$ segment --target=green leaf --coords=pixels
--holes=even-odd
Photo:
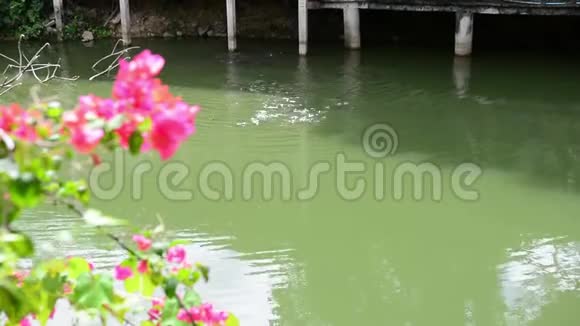
[[[0,159],[6,159],[9,155],[11,151],[8,147],[6,143],[0,139]]]
[[[90,198],[90,193],[86,184],[85,180],[79,180],[77,181],[66,181],[58,190],[58,196],[65,198],[72,198],[86,205]],[[52,188],[45,187],[46,191],[50,191],[54,187],[53,185]]]
[[[179,304],[176,297],[166,299],[164,308],[162,313],[161,320],[161,326],[191,326],[191,324],[182,322],[177,319],[177,315],[179,311]]]
[[[40,323],[40,325],[45,325],[50,318],[50,316],[56,304],[58,297],[54,295],[50,292],[43,292],[39,301],[40,305],[39,309],[36,313],[36,318]]]
[[[1,243],[11,249],[14,253],[20,257],[29,257],[33,255],[34,251],[34,247],[32,242],[29,237],[23,234],[14,232],[2,232],[0,235],[0,243]]]
[[[24,294],[21,289],[11,282],[6,282],[4,278],[0,282],[0,306],[3,312],[9,320],[15,320],[19,321],[25,316],[30,308],[30,302],[26,298]]]
[[[136,130],[131,135],[129,139],[129,148],[131,153],[135,155],[139,153],[140,153],[141,147],[143,143],[143,138],[140,132]]]
[[[228,326],[239,326],[240,324],[238,318],[234,315],[230,313],[228,314],[228,318],[226,321],[225,325]]]
[[[185,295],[183,299],[184,305],[189,308],[201,305],[202,301],[200,296],[195,290],[191,289],[185,294]]]
[[[63,112],[63,110],[60,106],[59,103],[54,103],[54,105],[51,104],[46,110],[46,113],[47,117],[48,117],[55,120],[60,118]]]
[[[141,132],[146,132],[151,130],[152,128],[152,119],[149,117],[148,117],[142,121],[138,126],[138,130]]]
[[[85,273],[87,273],[91,271],[89,263],[84,259],[79,257],[73,257],[68,259],[67,263],[68,267],[68,277],[72,279],[76,279],[81,275]]]
[[[150,276],[148,273],[144,274],[139,273],[134,271],[132,276],[128,278],[124,281],[125,288],[128,292],[133,293],[138,292],[145,296],[152,296],[155,290],[155,286],[152,281]]]
[[[83,218],[87,224],[94,226],[115,226],[124,225],[128,223],[123,220],[117,219],[107,216],[103,215],[100,211],[93,209],[89,209],[83,214]]]
[[[174,298],[176,295],[176,290],[179,283],[179,281],[175,278],[170,278],[166,280],[166,282],[163,287],[165,292],[165,295],[169,298]]]
[[[64,284],[64,280],[61,276],[60,274],[52,273],[47,273],[42,280],[42,285],[44,290],[48,293],[57,293],[61,291]]]
[[[0,223],[3,225],[12,223],[15,220],[20,216],[21,210],[20,208],[12,204],[8,201],[2,200],[0,198],[0,211],[3,211],[7,220],[6,224],[3,220],[3,216],[1,214],[0,217]]]
[[[178,271],[177,275],[177,279],[182,283],[187,286],[191,286],[195,284],[199,279],[201,273],[198,271],[190,269],[183,268]]]
[[[208,267],[203,265],[199,263],[196,263],[196,266],[201,273],[203,278],[204,278],[205,282],[208,282],[209,280],[209,269]]]
[[[17,205],[23,207],[31,207],[35,206],[40,202],[41,198],[42,190],[42,186],[40,180],[36,176],[31,173],[24,173],[17,178],[13,180],[10,184],[9,189],[12,201]]]
[[[98,275],[94,276],[89,273],[85,273],[80,275],[70,300],[76,308],[85,309],[97,309],[101,308],[103,304],[110,304],[114,301],[113,282],[112,276],[104,275]]]

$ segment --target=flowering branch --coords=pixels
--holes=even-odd
[[[238,326],[238,321],[234,316],[223,311],[214,310],[211,304],[203,303],[194,288],[199,279],[208,279],[208,269],[200,264],[193,265],[187,262],[185,249],[179,241],[166,242],[158,239],[164,228],[159,226],[153,230],[145,229],[132,237],[133,243],[126,243],[113,233],[104,231],[104,227],[121,225],[122,221],[109,217],[94,209],[87,208],[89,197],[86,181],[61,179],[59,172],[63,158],[77,153],[90,155],[95,165],[100,161],[98,149],[113,150],[120,147],[135,155],[152,150],[157,151],[163,160],[171,158],[179,147],[195,130],[195,117],[200,108],[188,104],[169,92],[168,87],[157,78],[165,63],[163,58],[145,50],[131,61],[121,60],[118,65],[119,69],[110,99],[91,95],[81,96],[75,109],[64,111],[57,102],[45,103],[36,99],[32,107],[25,109],[18,105],[0,106],[0,200],[0,258],[0,292],[13,298],[0,311],[8,318],[7,325],[29,325],[33,318],[44,324],[52,318],[57,300],[66,299],[75,310],[95,312],[104,323],[108,314],[121,321],[133,325],[124,315],[134,307],[128,306],[127,293],[135,293],[146,299],[150,299],[156,289],[162,289],[167,298],[153,298],[148,312],[150,325]],[[86,223],[96,227],[130,255],[114,268],[113,275],[95,273],[91,263],[80,257],[42,261],[27,271],[17,270],[20,260],[34,256],[34,248],[29,237],[11,228],[12,223],[19,218],[22,210],[35,207],[47,199],[66,206],[81,216]],[[20,74],[28,70],[41,82],[55,75],[58,64],[47,67],[47,76],[43,79],[35,74],[44,67],[34,63],[42,49],[29,60],[20,50],[18,60],[8,58]],[[126,293],[115,291],[113,280],[122,281]],[[183,297],[176,294],[178,287],[185,290]]]

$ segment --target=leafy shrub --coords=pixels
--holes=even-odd
[[[8,35],[14,36],[22,34],[29,38],[37,38],[42,35],[44,30],[43,21],[43,10],[45,5],[43,0],[4,0],[0,2],[0,31],[3,31]]]
[[[163,236],[163,223],[152,229],[143,229],[126,242],[107,227],[122,225],[123,221],[115,219],[88,207],[90,195],[86,180],[69,179],[59,173],[63,162],[82,154],[90,155],[95,166],[100,162],[99,151],[124,149],[135,155],[148,151],[157,151],[163,160],[171,158],[181,144],[194,134],[198,106],[192,106],[173,95],[158,77],[165,63],[163,58],[146,50],[129,62],[122,59],[110,99],[92,95],[82,96],[74,110],[64,110],[58,102],[37,103],[26,109],[17,104],[0,107],[0,324],[10,326],[33,325],[33,319],[44,325],[52,318],[58,301],[68,301],[74,313],[84,313],[102,320],[105,325],[109,315],[126,324],[136,324],[129,320],[135,313],[148,312],[139,325],[186,326],[238,326],[238,321],[233,315],[214,309],[211,304],[203,302],[195,288],[198,281],[208,279],[208,267],[189,261],[183,242],[166,240]],[[89,225],[102,232],[127,253],[128,257],[116,266],[112,272],[96,272],[91,263],[80,257],[67,257],[47,260],[37,256],[25,271],[21,269],[23,260],[34,257],[34,244],[28,235],[15,229],[13,222],[20,218],[22,211],[36,207],[46,201],[70,207]],[[131,298],[136,295],[144,305],[135,305]],[[122,283],[124,291],[113,285],[115,280]],[[161,292],[162,296],[152,297]]]

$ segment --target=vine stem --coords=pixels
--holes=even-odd
[[[83,205],[79,202],[75,200],[71,200],[57,199],[50,195],[52,194],[46,194],[54,198],[56,201],[66,205],[81,217],[83,216],[86,211]],[[143,258],[136,252],[123,243],[123,241],[113,234],[109,232],[104,232],[108,237],[117,243],[120,247],[126,251],[131,255],[136,257],[139,259]],[[107,305],[102,306],[110,313],[114,316],[122,319],[126,325],[133,326],[137,326],[133,322],[121,316],[120,316]],[[101,227],[97,226],[98,230],[103,231]]]
[[[125,325],[136,326],[136,324],[135,324],[129,320],[123,317],[118,315],[118,313],[117,313],[110,308],[111,307],[106,304],[104,304],[103,307],[110,313],[114,316],[119,318],[123,320],[125,324]]]
[[[182,309],[187,313],[191,320],[191,325],[193,326],[197,326],[197,324],[194,320],[193,317],[182,300],[177,294],[176,296],[177,300],[180,307]]]
[[[99,226],[95,227],[104,234],[112,240],[117,243],[117,245],[126,251],[131,255],[139,259],[144,259],[141,255],[132,249],[127,246],[119,237],[110,232],[105,231]],[[86,210],[83,205],[79,202],[75,200],[70,200],[56,199],[57,202],[60,202],[66,205],[75,212],[81,217],[83,217]]]

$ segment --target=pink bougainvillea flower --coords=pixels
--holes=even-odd
[[[151,308],[148,310],[148,314],[149,320],[154,321],[156,321],[160,319],[161,317],[161,313],[159,309],[155,308]]]
[[[158,77],[166,62],[163,57],[145,50],[130,61],[121,60],[110,98],[102,98],[91,94],[79,97],[76,107],[72,110],[64,112],[60,120],[48,116],[41,108],[24,109],[18,105],[0,106],[0,129],[17,140],[29,142],[50,139],[58,133],[71,144],[76,151],[85,154],[93,154],[97,146],[106,139],[106,145],[119,145],[126,149],[130,147],[132,137],[137,136],[142,143],[138,150],[143,153],[153,149],[165,160],[173,156],[179,148],[195,131],[196,116],[200,107],[191,105],[171,93],[168,86],[163,84]],[[99,156],[92,156],[95,166],[101,162]]]
[[[201,322],[205,325],[221,325],[227,320],[228,316],[227,312],[214,310],[212,304],[205,303],[198,307],[194,307],[187,309],[180,309],[177,316],[178,320],[188,323],[197,322],[195,323]]]
[[[96,128],[92,128],[88,126],[84,126],[82,127],[76,128],[71,131],[71,143],[78,152],[88,154],[92,152],[100,142],[104,135],[104,130]]]
[[[162,56],[154,54],[149,50],[144,50],[139,54],[130,62],[123,60],[120,63],[119,70],[117,78],[132,80],[133,79],[147,79],[155,77],[160,73],[163,68],[165,61]]]
[[[201,310],[197,307],[193,307],[187,310],[185,309],[180,309],[177,316],[177,319],[186,323],[199,322],[202,320]]]
[[[214,310],[212,305],[208,303],[204,303],[201,307],[202,315],[203,319],[202,322],[203,322],[210,325],[215,325],[220,324],[226,321],[228,317],[228,316],[227,312]]]
[[[32,323],[33,318],[30,316],[26,316],[20,321],[19,325],[22,326],[30,326],[34,325]]]
[[[163,298],[153,298],[152,301],[152,306],[154,307],[158,307],[163,308],[165,304],[165,299]]]
[[[153,121],[153,129],[151,135],[152,147],[158,151],[162,159],[165,160],[171,157],[178,148],[180,143],[188,137],[192,132],[188,130],[189,128],[188,123],[175,116],[164,116]]]
[[[46,133],[50,133],[51,123],[42,120],[44,115],[36,109],[25,110],[17,104],[13,104],[9,106],[0,106],[0,129],[17,139],[27,142],[34,142],[38,140],[39,134],[37,128],[41,129]]]
[[[178,273],[180,270],[185,269],[191,269],[193,265],[185,261],[184,260],[181,264],[174,266],[171,267],[170,270],[173,273]]]
[[[5,132],[10,133],[16,125],[20,123],[24,110],[17,104],[12,104],[9,106],[0,106],[0,129],[4,130]]]
[[[25,125],[20,125],[14,132],[13,134],[18,138],[25,141],[30,142],[34,142],[38,139],[38,135],[36,129],[28,125],[24,124]]]
[[[182,246],[178,245],[168,249],[166,257],[167,261],[171,263],[175,263],[179,264],[183,262],[185,260],[186,254],[185,248]]]
[[[17,285],[18,287],[22,287],[26,278],[27,277],[28,277],[30,273],[29,271],[21,270],[19,271],[15,271],[13,274],[13,275],[17,280]]]
[[[140,260],[137,266],[137,271],[142,274],[144,274],[148,272],[148,267],[149,265],[147,260]]]
[[[152,301],[152,306],[148,311],[148,315],[150,320],[153,321],[159,320],[161,317],[161,311],[164,307],[166,301],[162,298],[153,298]]]
[[[150,249],[152,244],[152,240],[142,235],[136,234],[138,235],[134,235],[132,239],[136,243],[139,250],[142,251],[146,251]]]
[[[115,279],[122,281],[123,281],[132,276],[134,274],[133,273],[130,267],[116,266],[115,269]]]

